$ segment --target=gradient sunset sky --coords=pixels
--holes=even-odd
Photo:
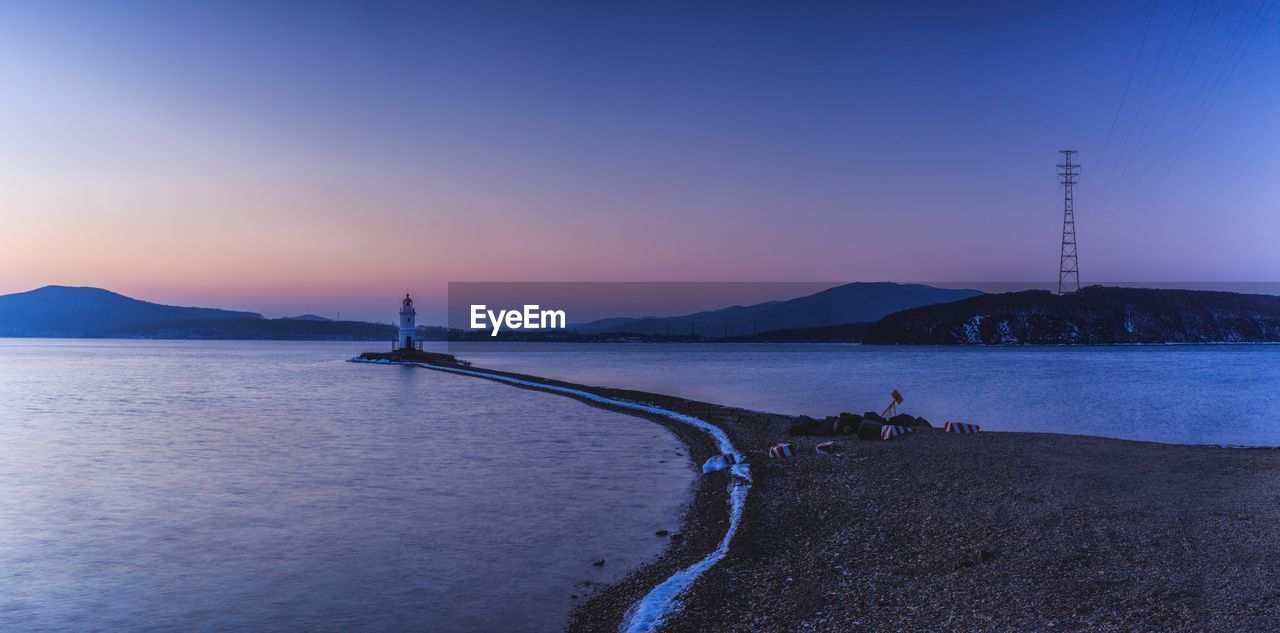
[[[1074,148],[1083,166],[1077,201],[1082,281],[1274,281],[1280,279],[1280,11],[1274,1],[1170,2],[831,3],[537,3],[31,2],[0,5],[0,294],[54,284],[98,286],[157,302],[256,310],[273,317],[305,311],[388,322],[404,290],[439,304],[449,281],[1043,281],[1055,279],[1062,214],[1056,150]]]

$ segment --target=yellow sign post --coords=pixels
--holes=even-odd
[[[891,413],[896,414],[896,405],[902,403],[904,399],[902,395],[895,389],[891,391],[892,401],[882,414],[885,419],[891,418]]]

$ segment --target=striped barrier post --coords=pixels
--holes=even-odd
[[[980,431],[979,425],[974,424],[951,422],[949,421],[944,424],[944,431],[951,433],[976,433]]]
[[[881,429],[881,440],[888,440],[900,435],[913,432],[912,427],[907,427],[896,425],[884,425]]]
[[[794,454],[793,445],[786,443],[779,443],[769,449],[769,456],[773,458],[791,458]]]
[[[731,466],[743,462],[735,454],[729,453],[722,453],[724,454],[715,455],[709,458],[703,465],[702,470],[704,474],[726,470]]]
[[[839,452],[839,450],[832,441],[825,442],[815,445],[815,452],[819,455],[827,456],[835,454]]]

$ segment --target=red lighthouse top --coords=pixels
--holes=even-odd
[[[413,301],[409,294],[407,292],[403,300],[404,305],[405,304],[410,305],[414,302]]]

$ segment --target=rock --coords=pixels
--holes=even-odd
[[[841,412],[837,419],[836,430],[836,434],[856,434],[862,421],[862,417],[848,412]]]
[[[605,564],[605,560],[603,559],[597,559],[594,563],[593,561],[593,566],[601,567]]]
[[[889,424],[906,427],[910,427],[921,426],[920,419],[908,414],[898,414],[889,419]]]
[[[802,415],[795,419],[791,424],[788,430],[788,436],[802,436],[827,435],[827,427],[814,418]]]
[[[862,417],[864,423],[869,420],[878,424],[883,425],[888,422],[883,417],[878,414],[874,412],[865,412]]]
[[[925,418],[921,417],[916,417],[916,426],[929,428],[933,428],[933,425],[926,420]]]
[[[1236,520],[1241,521],[1245,521],[1249,519],[1248,515],[1244,513],[1237,513],[1235,517]]]
[[[684,537],[682,533],[673,533],[670,537],[672,541],[681,541]]]
[[[874,421],[864,417],[862,420],[858,430],[858,440],[881,440],[881,430],[884,425],[880,422]]]
[[[664,529],[662,529],[655,532],[655,536],[664,537],[669,535],[669,531]]]

